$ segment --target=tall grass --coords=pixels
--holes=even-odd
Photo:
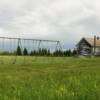
[[[100,100],[100,58],[75,58],[69,57],[71,58],[65,58],[57,57],[59,58],[53,57],[36,57],[38,58],[26,57],[24,60],[23,57],[18,57],[16,64],[11,64],[13,57],[9,56],[4,56],[0,61],[2,60],[3,61],[3,65],[1,62],[0,67],[0,100]]]

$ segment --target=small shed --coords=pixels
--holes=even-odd
[[[77,47],[77,51],[79,55],[92,55],[92,54],[96,55],[100,55],[100,39],[98,38],[82,38],[78,43],[76,46]]]

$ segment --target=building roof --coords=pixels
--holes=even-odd
[[[84,39],[92,46],[94,46],[94,42],[94,38],[82,38]],[[98,47],[100,47],[100,39],[96,39],[96,44],[95,45]]]

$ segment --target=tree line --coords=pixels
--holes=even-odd
[[[37,49],[39,50],[34,50],[29,52],[27,49],[28,48],[24,48],[23,52],[20,47],[21,46],[18,46],[16,52],[16,54],[20,56],[22,55],[29,56],[27,55],[34,56],[73,56],[77,55],[77,51],[75,49],[73,50],[69,49],[64,51],[60,50],[57,50],[53,52],[49,52],[51,51],[49,49],[41,48]]]
[[[23,51],[19,45],[16,50],[17,51],[12,52],[14,53],[7,52],[7,51],[2,53],[2,55],[15,55],[15,54],[20,56],[24,55],[25,56],[59,56],[57,57],[62,56],[70,56],[68,57],[73,56],[77,55],[77,51],[75,49],[73,50],[69,49],[64,51],[60,50],[56,50],[51,52],[49,49],[41,48],[37,49],[39,50],[28,51],[28,49],[26,48],[23,49]]]

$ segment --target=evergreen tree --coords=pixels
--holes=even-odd
[[[31,51],[30,54],[30,56],[33,56],[33,51]]]
[[[50,50],[47,50],[47,56],[50,56],[51,55]]]
[[[33,56],[36,56],[38,54],[36,50],[33,51]]]
[[[77,52],[74,48],[73,52],[73,56],[77,55]]]
[[[63,55],[64,53],[64,56],[72,56],[73,55],[71,50],[70,49],[65,51],[64,51]]]
[[[41,56],[42,54],[42,50],[43,49],[39,48],[38,55]]]
[[[42,48],[41,51],[41,55],[44,56],[45,54],[45,49]]]
[[[16,50],[17,55],[22,55],[22,52],[20,46],[18,46],[17,48],[17,52]]]
[[[26,48],[24,48],[23,54],[26,55],[28,55],[28,52]]]
[[[70,49],[68,51],[68,56],[72,56],[72,53]]]

